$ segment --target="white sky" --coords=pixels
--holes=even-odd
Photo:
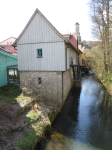
[[[89,8],[87,4],[90,1],[88,0],[0,0],[0,26],[0,42],[12,36],[17,38],[29,20],[36,8],[38,8],[43,14],[54,26],[60,33],[72,33],[76,30],[75,29],[74,25],[76,21],[77,22],[80,24],[80,32],[82,40],[93,40],[91,33],[91,24],[89,16]]]

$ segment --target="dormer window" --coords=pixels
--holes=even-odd
[[[37,57],[42,58],[43,54],[42,56],[42,49],[37,49]]]

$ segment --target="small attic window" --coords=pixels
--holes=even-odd
[[[42,49],[37,49],[37,57],[42,58],[43,54],[42,56]]]

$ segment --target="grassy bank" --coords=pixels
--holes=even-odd
[[[51,125],[59,111],[61,106],[55,106],[55,109],[54,106],[50,101],[44,101],[36,99],[35,100],[31,97],[24,94],[18,85],[8,85],[6,86],[0,87],[0,139],[2,144],[0,145],[0,149],[7,149],[24,150],[33,149],[37,145],[36,144],[44,134],[45,130],[50,130]]]

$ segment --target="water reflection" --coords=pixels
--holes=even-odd
[[[111,150],[112,148],[112,115],[111,104],[109,100],[111,98],[107,92],[103,89],[102,85],[93,78],[93,76],[86,76],[79,82],[75,82],[75,83],[65,103],[61,112],[57,118],[53,125],[54,130],[62,136],[63,136],[64,140],[63,142],[61,141],[53,141],[51,137],[42,145],[41,149],[48,150],[100,150]]]

